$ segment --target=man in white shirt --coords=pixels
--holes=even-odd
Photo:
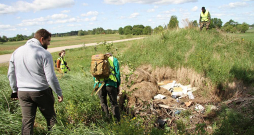
[[[11,57],[9,64],[8,76],[10,83],[11,88],[13,92],[11,96],[12,99],[19,99],[20,104],[22,111],[22,135],[33,134],[33,127],[36,113],[37,106],[45,118],[47,122],[48,130],[50,130],[56,122],[56,114],[54,108],[54,98],[52,90],[57,94],[59,103],[63,101],[62,91],[56,76],[54,70],[53,62],[51,54],[46,50],[51,40],[51,33],[44,29],[40,29],[35,33],[35,37],[27,41],[27,43],[14,51]]]

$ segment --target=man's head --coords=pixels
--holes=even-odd
[[[203,13],[206,11],[205,7],[202,7],[201,9]]]
[[[108,52],[109,53],[106,53],[107,58],[108,57],[112,56],[112,53]]]
[[[44,29],[41,29],[37,31],[34,36],[37,40],[39,40],[42,45],[43,48],[47,49],[48,45],[50,45],[51,37],[51,33]]]
[[[62,50],[59,54],[60,58],[61,57],[65,56],[65,50]]]

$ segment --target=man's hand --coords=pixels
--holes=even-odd
[[[11,95],[11,99],[16,100],[18,100],[18,96],[17,93],[12,93]]]
[[[63,100],[63,96],[58,96],[58,102],[62,102]]]

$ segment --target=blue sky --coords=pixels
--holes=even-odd
[[[160,25],[164,26],[168,24],[171,16],[176,15],[179,21],[180,28],[184,26],[183,19],[194,20],[198,20],[203,5],[210,13],[212,18],[220,18],[224,24],[231,19],[239,23],[245,22],[249,24],[254,24],[254,0],[7,0],[0,0],[0,36],[14,37],[18,34],[26,35],[30,35],[37,30],[41,28],[45,28],[52,33],[59,33],[68,32],[74,30],[91,30],[94,28],[101,27],[105,29],[117,29],[129,25],[137,25],[141,24],[145,26],[150,26],[154,28]]]

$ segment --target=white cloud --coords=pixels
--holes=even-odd
[[[129,18],[135,18],[140,14],[138,13],[135,13],[131,14]]]
[[[96,15],[95,17],[82,19],[79,19],[78,22],[85,22],[90,21],[93,22],[91,21],[96,21],[97,19]]]
[[[35,0],[31,3],[24,1],[18,1],[15,3],[14,3],[11,5],[0,4],[0,14],[7,14],[19,12],[37,11],[51,9],[63,7],[69,7],[73,5],[74,5],[74,0],[61,0],[61,2],[59,2],[59,0]]]
[[[0,29],[8,29],[12,28],[11,25],[0,25]]]
[[[68,15],[64,14],[55,14],[51,15],[51,18],[54,19],[64,19],[68,17]]]
[[[147,12],[154,12],[156,10],[154,9],[148,9]]]
[[[22,17],[17,17],[15,18],[20,19]]]
[[[245,2],[237,2],[233,3],[230,3],[226,5],[221,6],[218,8],[235,8],[242,7],[246,7],[249,5]]]
[[[109,4],[122,5],[120,4],[133,3],[148,4],[179,4],[191,2],[196,2],[199,0],[104,0],[105,3]]]
[[[83,6],[88,6],[88,4],[87,3],[83,3]]]
[[[149,19],[148,22],[152,22],[152,19]]]
[[[196,6],[192,8],[192,11],[197,11],[198,7]]]
[[[163,13],[170,14],[177,11],[175,10],[177,9],[172,9],[168,11],[164,11]]]
[[[69,13],[71,11],[69,10],[64,10],[60,13]]]
[[[120,16],[119,19],[125,19],[127,17],[123,16]]]
[[[97,11],[90,11],[88,12],[80,15],[83,16],[92,16],[90,15],[97,16],[99,13]]]
[[[23,20],[22,21],[19,25],[18,23],[18,26],[27,26],[40,25],[45,24],[45,23],[48,19],[44,17],[40,17],[40,18],[31,19]]]

